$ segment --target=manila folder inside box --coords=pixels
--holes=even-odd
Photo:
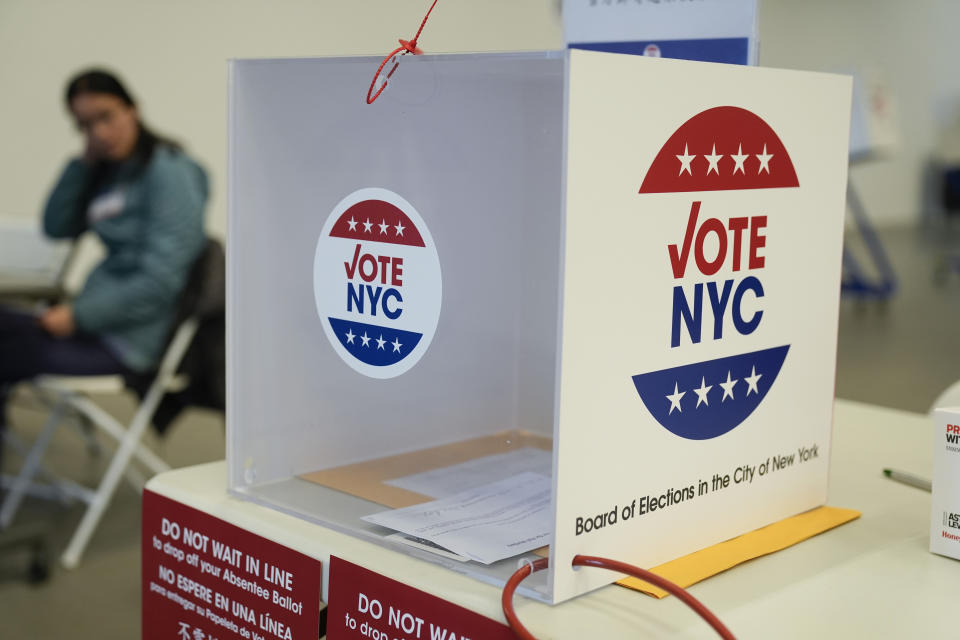
[[[551,452],[552,438],[520,430],[510,430],[459,442],[303,474],[301,478],[342,492],[396,509],[431,501],[433,497],[388,484],[389,481],[425,472],[452,466],[494,455],[504,454],[530,447]]]

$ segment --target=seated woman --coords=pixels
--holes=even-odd
[[[99,235],[106,249],[106,257],[90,274],[77,298],[51,307],[38,317],[0,308],[0,425],[4,424],[5,397],[14,383],[42,374],[89,375],[122,374],[151,371],[162,355],[180,297],[192,266],[205,244],[203,214],[209,191],[205,172],[177,144],[156,135],[141,122],[134,100],[115,76],[100,70],[90,70],[73,78],[66,89],[66,104],[85,140],[84,155],[69,162],[49,197],[43,216],[44,231],[53,238],[75,238],[88,229]]]

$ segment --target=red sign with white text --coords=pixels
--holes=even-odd
[[[198,510],[149,491],[144,491],[142,520],[142,640],[314,640],[318,638],[322,567],[321,562]]]
[[[327,640],[515,640],[515,636],[508,626],[442,599],[331,555],[330,572],[330,587],[327,626]]]

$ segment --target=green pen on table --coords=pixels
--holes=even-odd
[[[912,474],[887,468],[883,470],[884,475],[892,480],[929,492],[933,489],[931,481]]]

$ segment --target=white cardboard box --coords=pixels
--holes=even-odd
[[[934,411],[934,444],[930,541],[930,551],[938,554],[960,559],[960,408],[941,408]]]

